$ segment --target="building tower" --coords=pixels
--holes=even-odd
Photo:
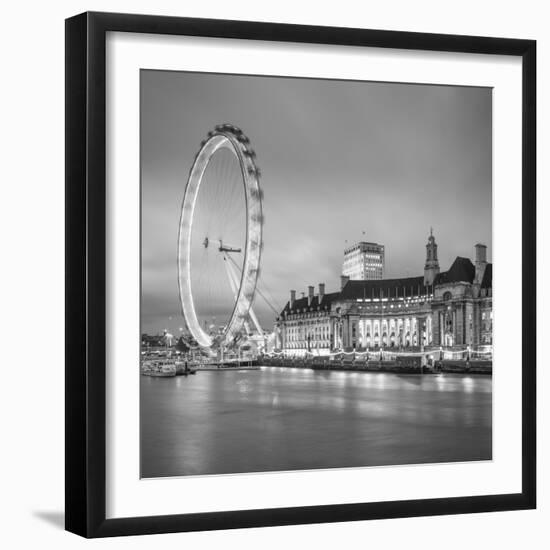
[[[426,261],[424,269],[424,286],[432,285],[437,275],[439,274],[440,270],[437,253],[437,245],[434,237],[432,228],[430,228],[430,234],[426,248]]]
[[[343,275],[348,277],[352,280],[378,280],[383,279],[385,267],[385,251],[384,246],[376,243],[361,241],[349,247],[344,250],[344,258],[342,272]]]

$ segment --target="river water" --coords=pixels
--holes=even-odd
[[[195,376],[168,378],[141,377],[141,457],[142,477],[174,476],[425,463],[482,460],[492,459],[492,380],[490,376],[453,374],[423,375],[401,375],[386,373],[342,372],[263,367],[255,371],[198,372]]]

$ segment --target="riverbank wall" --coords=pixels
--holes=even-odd
[[[388,372],[407,374],[425,374],[443,372],[451,373],[492,374],[492,361],[480,360],[471,361],[451,360],[439,361],[431,365],[422,365],[420,357],[399,358],[395,360],[372,360],[368,361],[352,359],[307,358],[287,358],[265,357],[260,360],[263,365],[293,368],[300,368],[318,370],[343,371]]]

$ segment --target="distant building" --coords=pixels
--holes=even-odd
[[[143,349],[154,348],[166,348],[166,342],[164,334],[160,335],[159,334],[155,335],[149,335],[144,333],[141,337],[141,344]]]
[[[343,274],[340,292],[325,294],[323,284],[318,296],[314,296],[312,286],[307,298],[295,300],[295,291],[291,291],[291,298],[278,318],[278,329],[281,336],[281,349],[293,354],[302,355],[308,352],[322,354],[336,349],[355,350],[390,348],[410,349],[428,346],[456,349],[479,348],[492,345],[492,265],[486,261],[486,245],[475,245],[475,264],[469,258],[457,257],[447,271],[440,272],[435,239],[431,231],[427,245],[424,275],[397,279],[365,280],[352,280]]]
[[[366,242],[359,242],[344,250],[344,257],[342,274],[348,277],[352,280],[376,280],[383,279],[384,275],[385,261],[385,255],[384,246],[376,243]]]

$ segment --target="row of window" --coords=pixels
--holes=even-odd
[[[309,345],[302,343],[294,344],[290,344],[285,348],[287,349],[306,350],[312,350],[321,349],[325,348],[330,349],[331,347],[330,343],[326,342],[328,343],[315,343],[317,344],[310,343]]]
[[[296,317],[299,319],[311,318],[316,317],[326,317],[328,314],[327,310],[327,306],[322,307],[324,308],[317,307],[315,312],[314,310],[310,313],[305,313],[305,309],[301,314],[299,309],[289,314],[291,318]]]
[[[305,339],[307,334],[312,338],[322,339],[326,339],[330,337],[330,329],[328,325],[321,326],[307,327],[300,326],[292,327],[288,327],[286,332],[288,341],[300,341]]]

